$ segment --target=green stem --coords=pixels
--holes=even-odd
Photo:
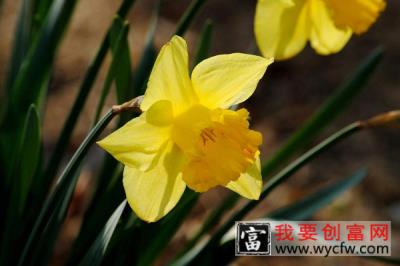
[[[90,147],[113,118],[116,114],[110,109],[89,133],[77,150],[67,165],[56,184],[54,189],[46,200],[37,220],[36,220],[32,231],[25,246],[18,265],[24,265],[30,256],[29,253],[33,245],[40,236],[41,232],[47,227],[47,222],[51,216],[54,209],[62,200],[64,200],[62,192],[66,190],[71,183],[73,187],[75,187],[78,177],[76,173],[83,159],[86,155]]]

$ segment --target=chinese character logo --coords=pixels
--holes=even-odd
[[[236,248],[235,253],[237,256],[246,255],[271,255],[271,235],[270,224],[266,222],[236,222]]]
[[[289,224],[280,224],[274,227],[276,232],[275,237],[277,241],[286,240],[292,241],[294,240],[293,233],[293,227]]]
[[[389,226],[386,222],[386,224],[371,224],[370,227],[370,240],[372,241],[375,239],[382,239],[383,241],[387,241],[389,238]]]

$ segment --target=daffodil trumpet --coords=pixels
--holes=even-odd
[[[296,55],[303,50],[309,40],[311,46],[318,54],[327,55],[341,51],[349,40],[353,33],[360,35],[366,32],[377,19],[386,6],[385,0],[272,0],[258,0],[254,22],[254,28],[257,44],[262,54],[267,57],[274,57],[278,60],[282,60],[290,58]]]
[[[243,108],[235,111],[228,108],[244,101],[252,95],[268,66],[273,60],[258,56],[238,53],[214,56],[199,63],[189,77],[187,43],[180,37],[174,36],[171,41],[162,47],[149,78],[146,91],[143,98],[114,108],[115,113],[125,109],[140,107],[142,114],[97,143],[124,165],[123,184],[128,202],[138,217],[149,222],[157,221],[166,215],[178,202],[187,186],[196,192],[204,192],[217,186],[224,186],[248,199],[258,199],[262,188],[259,157],[259,148],[263,139],[259,132],[249,129],[249,112]]]

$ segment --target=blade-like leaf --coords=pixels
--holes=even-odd
[[[139,233],[141,242],[142,249],[138,257],[136,265],[140,265],[144,266],[153,264],[155,260],[163,250],[180,227],[186,217],[198,199],[198,194],[188,189],[187,189],[180,202],[166,218],[156,223],[150,224],[146,224],[144,228],[140,228],[137,233]]]
[[[187,9],[178,23],[175,33],[175,35],[183,36],[184,35],[198,13],[207,0],[193,0],[190,5]]]
[[[359,170],[351,176],[335,182],[300,200],[288,206],[279,209],[269,214],[264,218],[278,220],[307,220],[318,211],[327,206],[337,198],[341,194],[358,184],[366,176],[367,172],[364,170]],[[222,240],[222,242],[218,248],[216,262],[220,265],[226,265],[235,259],[234,252],[233,253],[235,242],[234,244],[235,235],[230,233],[235,231],[230,231]]]
[[[31,103],[37,103],[41,93],[42,85],[46,79],[53,62],[57,50],[72,14],[77,0],[57,0],[52,2],[49,12],[43,25],[39,31],[38,36],[32,46],[27,55],[26,59],[20,68],[12,88],[10,96],[11,103],[9,115],[15,119],[17,113],[28,108]],[[37,109],[42,109],[39,105]]]
[[[41,127],[39,115],[34,105],[29,108],[27,119],[25,123],[24,131],[23,136],[21,140],[20,152],[16,164],[14,172],[15,173],[19,172],[14,177],[19,184],[17,186],[18,192],[16,193],[18,196],[18,203],[16,206],[19,213],[21,215],[25,207],[26,202],[33,176],[38,166],[39,158],[41,147]]]
[[[122,176],[122,165],[113,171],[109,172],[108,179],[108,185],[103,191],[102,195],[93,198],[91,204],[85,213],[82,225],[78,236],[74,242],[73,248],[66,265],[77,265],[81,259],[88,250],[90,246],[96,238],[100,231],[102,226],[118,205],[125,197],[121,182]]]
[[[274,219],[299,220],[305,220],[311,217],[315,213],[330,203],[342,193],[347,190],[358,184],[368,173],[364,170],[359,170],[351,176],[342,180],[340,180],[330,185],[323,188],[311,195],[290,205],[276,210],[266,215],[266,217]]]
[[[12,54],[11,59],[9,63],[9,67],[6,88],[10,90],[17,74],[24,59],[27,53],[32,42],[33,19],[35,4],[36,0],[23,0],[20,7],[17,24],[14,35],[14,41]]]
[[[279,220],[290,220],[297,221],[310,219],[314,214],[334,201],[341,194],[359,184],[367,175],[367,171],[363,169],[360,169],[347,178],[344,178],[322,188],[311,194],[287,206],[278,209],[266,214],[264,218],[268,219]],[[228,237],[224,237],[224,241],[230,241],[235,239],[231,235]]]
[[[114,257],[118,258],[118,265],[153,265],[155,261],[165,247],[169,242],[183,222],[196,202],[199,194],[187,189],[176,207],[165,217],[156,223],[151,223],[149,224],[136,219],[132,219],[127,222],[127,226],[117,234],[121,237],[116,242],[113,248],[112,256],[108,260],[114,261]]]
[[[24,116],[20,114],[25,114],[31,104],[34,103],[39,111],[43,109],[44,97],[47,88],[46,84],[49,79],[49,75],[58,46],[66,29],[74,8],[76,0],[55,0],[52,4],[48,14],[32,44],[30,44],[30,35],[27,37],[25,32],[32,28],[30,24],[26,26],[27,29],[21,30],[21,35],[25,36],[23,40],[29,44],[20,43],[21,46],[16,53],[23,53],[22,58],[18,54],[18,59],[14,57],[16,61],[11,71],[19,71],[13,74],[9,81],[11,87],[7,91],[7,96],[8,102],[5,117],[1,124],[0,153],[1,158],[6,160],[15,156],[15,149],[14,148],[17,144],[14,137],[22,127]],[[31,21],[27,13],[27,21]],[[25,9],[32,9],[28,5]],[[29,47],[29,52],[24,50]],[[11,164],[7,162],[6,167]],[[23,59],[23,63],[19,61]],[[28,13],[33,11],[29,10]]]
[[[195,58],[193,62],[193,67],[194,67],[199,63],[208,57],[208,56],[210,52],[211,45],[213,32],[213,24],[211,20],[207,20],[204,25],[197,45],[197,49],[195,54]]]
[[[68,146],[70,139],[82,110],[103,62],[109,48],[109,29],[102,42],[93,61],[90,65],[88,69],[81,85],[77,96],[66,121],[52,153],[43,178],[43,189],[42,194],[46,194],[49,188],[48,187],[58,170],[64,154]],[[135,1],[136,0],[124,0],[121,5],[117,13],[117,16],[124,18]]]
[[[47,199],[43,207],[40,212],[35,224],[23,249],[22,254],[19,258],[19,262],[18,265],[30,265],[30,258],[35,256],[42,251],[38,242],[41,238],[41,235],[46,234],[46,228],[53,226],[49,222],[50,218],[55,216],[64,218],[67,208],[65,207],[63,212],[59,212],[57,206],[64,205],[68,206],[78,178],[77,172],[83,159],[91,146],[103,130],[113,118],[115,114],[110,110],[89,133],[71,159],[63,172],[54,189]]]
[[[100,264],[104,256],[114,231],[126,205],[126,200],[124,200],[114,212],[107,222],[103,229],[100,233],[88,252],[79,265],[82,266],[96,266]]]
[[[41,138],[40,119],[37,111],[34,105],[31,105],[27,114],[19,144],[17,147],[17,155],[10,173],[12,184],[11,183],[12,188],[7,208],[7,214],[4,220],[5,222],[4,235],[2,241],[2,253],[1,257],[4,264],[7,257],[8,258],[13,259],[13,246],[20,237],[21,231],[17,229],[23,226],[23,216],[26,203],[32,180],[38,166],[41,150]]]
[[[371,77],[381,60],[383,55],[383,48],[377,48],[370,54],[366,60],[359,65],[355,72],[351,74],[349,78],[343,82],[331,97],[319,108],[317,112],[312,115],[299,130],[294,133],[276,153],[263,166],[262,171],[264,179],[277,170],[281,166],[287,162],[292,156],[312,140],[341,113],[345,110],[365,86],[367,82]]]
[[[159,0],[153,12],[151,20],[149,29],[147,33],[144,49],[137,68],[134,75],[133,82],[133,90],[140,95],[144,94],[146,88],[146,84],[156,59],[157,53],[156,49],[154,45],[154,38],[159,16],[161,0]]]
[[[101,114],[102,109],[103,109],[106,98],[110,91],[112,83],[117,74],[120,69],[119,67],[121,62],[123,58],[124,52],[123,48],[126,41],[127,36],[129,29],[129,24],[124,24],[122,20],[118,16],[114,20],[113,26],[111,28],[110,35],[116,35],[114,31],[118,31],[118,36],[116,42],[116,46],[114,56],[108,71],[102,90],[98,104],[96,109],[94,123],[98,123],[97,122]]]
[[[121,104],[137,96],[135,91],[132,87],[132,76],[131,55],[127,36],[124,38],[120,39],[120,34],[122,30],[123,33],[125,27],[124,22],[119,16],[115,19],[109,36],[111,49],[113,56],[113,60],[118,62],[115,72],[115,83],[116,87],[117,103]],[[116,59],[118,56],[118,61]]]

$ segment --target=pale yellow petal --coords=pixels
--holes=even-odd
[[[310,34],[310,39],[311,45],[319,54],[326,55],[338,52],[343,49],[343,48],[349,40],[352,34],[351,29],[349,28],[338,28],[333,20],[331,16],[324,0],[311,0],[309,4],[310,6],[310,13],[312,24]]]
[[[173,102],[174,111],[178,113],[185,109],[194,101],[195,97],[191,84],[188,71],[188,58],[187,45],[184,39],[178,36],[174,36],[170,42],[163,46],[158,56],[150,75],[143,101],[140,108],[145,111],[154,103],[160,100],[167,100]]]
[[[162,100],[152,105],[149,111],[144,113],[139,117],[133,119],[126,124],[125,125],[97,143],[101,147],[112,155],[112,156],[125,165],[130,167],[137,168],[143,171],[147,170],[151,166],[154,159],[161,146],[170,138],[171,127],[167,124],[167,120],[173,115],[167,112],[172,112],[171,105]]]
[[[306,0],[258,0],[257,4],[254,24],[254,28],[257,44],[264,57],[273,57],[277,60],[283,60],[294,56],[304,49],[308,39],[309,35],[310,22]]]
[[[151,170],[145,172],[129,167],[125,167],[123,175],[123,183],[127,199],[129,204],[138,217],[147,222],[154,222],[160,219],[166,215],[173,209],[181,197],[185,189],[186,185],[182,180],[180,171],[183,161],[183,155],[176,146],[169,142],[161,149],[154,166]]]
[[[273,59],[267,59],[258,56],[238,53],[230,54],[220,55],[209,58],[199,63],[194,69],[192,75],[192,81],[193,87],[198,97],[200,103],[211,109],[218,108],[227,108],[235,104],[241,103],[251,96],[255,90],[259,81],[264,74],[269,64],[273,63]]]
[[[232,181],[226,185],[226,187],[246,198],[254,200],[258,200],[262,190],[262,179],[260,167],[260,160],[258,155],[256,161],[252,166],[250,166],[246,173],[244,173],[240,176],[238,180]]]

